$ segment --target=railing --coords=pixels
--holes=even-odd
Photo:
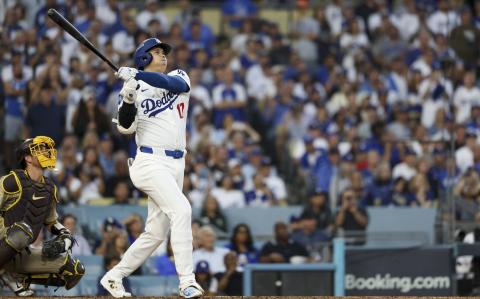
[[[252,284],[253,280],[252,277],[254,271],[329,271],[334,271],[334,286],[333,288],[335,296],[344,296],[345,257],[345,244],[343,239],[338,238],[333,240],[333,263],[303,264],[289,264],[285,263],[275,264],[248,264],[244,266],[243,290],[244,296],[252,296],[253,285]]]

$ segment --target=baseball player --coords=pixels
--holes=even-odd
[[[148,214],[145,230],[129,248],[118,265],[106,273],[100,284],[115,297],[127,297],[132,295],[125,291],[121,282],[122,278],[128,276],[144,262],[166,238],[169,229],[171,229],[171,242],[175,260],[176,269],[180,279],[179,294],[185,298],[196,298],[202,296],[204,291],[196,281],[193,272],[191,218],[191,206],[182,191],[184,174],[186,147],[186,123],[190,89],[190,80],[185,72],[178,69],[164,74],[167,67],[167,55],[171,50],[171,46],[155,38],[151,38],[144,41],[135,51],[134,58],[137,68],[121,67],[115,75],[125,81],[119,97],[123,100],[120,104],[117,127],[121,134],[129,134],[136,133],[137,153],[134,163],[130,163],[130,176],[134,185],[148,195]]]
[[[0,280],[4,281],[17,296],[28,296],[33,295],[33,291],[29,288],[29,284],[37,284],[55,286],[64,286],[67,290],[76,285],[83,276],[85,269],[78,259],[74,259],[70,254],[74,239],[71,234],[57,219],[56,205],[58,200],[56,187],[51,180],[42,176],[45,168],[54,168],[56,163],[56,153],[53,140],[46,136],[38,136],[24,141],[17,150],[17,158],[21,167],[0,178]],[[43,248],[30,246],[37,238],[40,232],[46,226],[57,237],[44,243]]]

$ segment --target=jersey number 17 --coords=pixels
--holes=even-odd
[[[184,118],[184,111],[185,105],[184,103],[180,103],[176,105],[177,109],[177,110],[179,114],[180,119],[181,118]]]

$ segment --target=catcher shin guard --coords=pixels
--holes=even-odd
[[[85,270],[84,266],[79,260],[74,258],[68,254],[67,257],[67,261],[63,268],[62,270],[61,268],[61,273],[66,283],[64,287],[68,290],[74,287],[80,280],[83,276],[85,272]]]
[[[42,274],[35,274],[29,275],[26,279],[26,284],[35,284],[49,286],[65,287],[66,291],[72,288],[78,283],[85,273],[85,269],[82,263],[77,259],[72,258],[69,253],[65,258],[65,264],[60,268],[58,273]]]
[[[7,229],[5,238],[0,241],[0,269],[2,268],[13,259],[15,255],[23,250],[31,244],[33,240],[33,233],[29,225],[24,222],[16,222]]]

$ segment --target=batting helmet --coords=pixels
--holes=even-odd
[[[27,139],[23,141],[21,145],[17,148],[16,153],[18,163],[21,168],[26,168],[25,156],[31,155],[37,158],[41,167],[44,168],[48,168],[52,169],[55,168],[57,152],[55,148],[55,144],[53,140],[49,137],[45,136],[36,136],[36,137]]]
[[[163,43],[157,38],[149,38],[142,42],[136,50],[134,54],[134,62],[138,69],[143,70],[146,66],[150,64],[153,58],[149,51],[154,48],[159,47],[163,49],[165,56],[170,52],[172,47],[169,44]]]

